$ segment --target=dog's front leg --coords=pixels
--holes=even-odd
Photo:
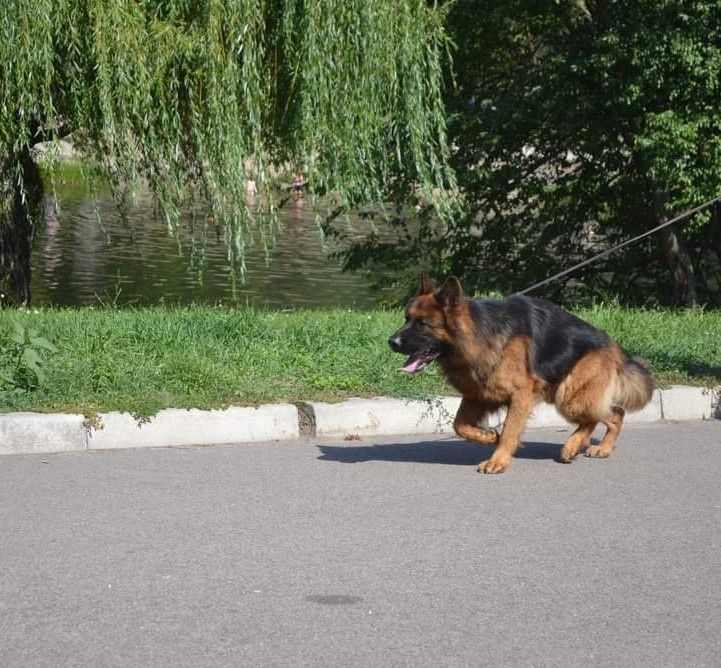
[[[507,469],[519,443],[520,437],[524,430],[534,404],[532,388],[528,387],[518,391],[512,395],[507,414],[498,443],[490,459],[481,462],[478,466],[478,471],[484,473],[502,473]]]
[[[497,409],[497,405],[465,397],[462,400],[454,421],[454,430],[458,436],[469,441],[482,445],[496,445],[499,441],[499,435],[496,430],[480,426],[480,424],[489,413]]]

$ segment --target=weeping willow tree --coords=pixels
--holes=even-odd
[[[69,137],[119,193],[147,182],[170,222],[188,200],[203,198],[215,218],[226,224],[231,248],[240,259],[245,236],[253,225],[270,225],[274,204],[273,196],[264,196],[264,216],[249,208],[245,184],[250,177],[262,186],[280,165],[294,173],[302,171],[315,192],[331,194],[339,209],[387,200],[410,188],[442,209],[453,180],[446,166],[444,113],[441,99],[442,67],[447,48],[442,11],[422,0],[327,0],[318,3],[299,0],[16,0],[0,3],[0,281],[18,302],[29,302],[29,247],[43,197],[42,183],[32,157],[33,144]]]

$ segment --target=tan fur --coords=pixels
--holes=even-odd
[[[455,432],[463,438],[481,444],[498,442],[491,458],[480,463],[477,470],[484,473],[500,473],[506,470],[516,449],[528,418],[536,402],[540,383],[530,372],[529,346],[530,342],[527,337],[515,337],[498,353],[489,358],[482,355],[485,350],[495,353],[496,345],[486,347],[477,342],[473,345],[459,347],[454,354],[441,361],[441,365],[450,381],[464,396],[454,424]],[[508,411],[500,436],[492,438],[489,433],[496,435],[490,430],[479,428],[479,422],[501,405],[508,406]]]
[[[597,458],[605,458],[609,457],[614,448],[617,439],[620,432],[624,416],[624,411],[620,408],[614,407],[610,416],[602,421],[608,429],[602,440],[597,446],[589,446],[586,451],[586,456]]]
[[[474,401],[465,397],[462,401],[454,421],[454,429],[459,436],[467,440],[481,444],[491,444],[496,445],[499,439],[499,435],[497,431],[480,426],[479,423],[491,412],[497,409],[498,405],[481,401]]]
[[[566,377],[559,385],[554,401],[559,412],[569,421],[578,424],[601,421],[610,415],[613,401],[613,393],[618,375],[618,369],[621,363],[619,349],[614,347],[589,352],[579,360]]]
[[[653,377],[649,374],[642,374],[631,364],[621,364],[613,392],[613,401],[614,405],[630,411],[639,410],[650,401],[654,388]],[[633,361],[648,370],[648,362],[638,357],[633,357]]]
[[[562,462],[569,463],[576,457],[583,448],[589,446],[591,436],[597,425],[597,422],[587,422],[580,425],[567,440],[563,446],[559,457]]]

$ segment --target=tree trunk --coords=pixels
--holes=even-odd
[[[692,308],[698,306],[698,302],[695,281],[695,276],[693,264],[681,234],[674,226],[670,226],[660,231],[660,237],[661,249],[666,263],[671,273],[673,282],[673,303],[684,308]],[[657,225],[663,223],[667,218],[665,211],[665,197],[663,193],[656,191],[654,198],[654,217]]]
[[[43,189],[40,172],[27,149],[24,152],[2,165],[2,173],[6,183],[0,184],[0,191],[5,201],[0,203],[0,243],[0,287],[7,281],[3,292],[8,291],[0,302],[27,305],[31,302],[30,278],[31,280],[30,255],[35,219],[42,209]],[[17,164],[21,170],[21,184],[15,177]]]
[[[661,243],[666,262],[672,274],[674,285],[673,301],[675,305],[686,308],[690,308],[698,306],[693,264],[681,236],[675,230],[667,228],[661,231]]]
[[[721,261],[721,202],[717,202],[711,206],[711,216],[709,224],[709,232],[711,240],[712,249],[716,254],[720,263]]]

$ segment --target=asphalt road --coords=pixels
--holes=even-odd
[[[627,426],[611,460],[580,459],[568,466],[554,461],[565,434],[551,430],[527,432],[526,446],[505,475],[482,476],[472,466],[490,451],[452,439],[394,438],[344,442],[313,441],[219,447],[0,457],[0,666],[720,666],[721,659],[721,422]]]

